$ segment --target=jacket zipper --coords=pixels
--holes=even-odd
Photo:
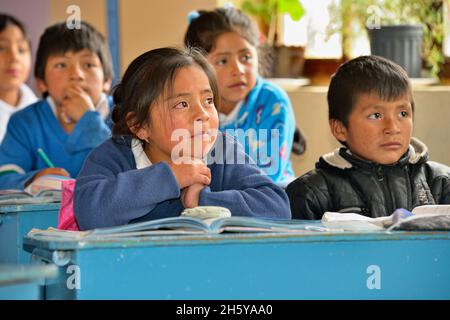
[[[376,171],[377,175],[377,178],[381,185],[386,203],[386,211],[388,215],[392,214],[394,210],[391,195],[389,191],[388,182],[386,181],[387,177],[387,176],[384,175],[383,168],[379,166]]]
[[[409,172],[409,166],[407,165],[404,171],[406,178],[407,196],[407,204],[409,208],[412,208],[412,201],[413,203],[412,194],[412,190],[410,177]]]

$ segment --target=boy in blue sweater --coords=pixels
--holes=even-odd
[[[97,148],[89,155],[78,177],[74,195],[74,210],[80,229],[107,227],[179,215],[184,209],[204,205],[221,206],[230,209],[233,215],[270,217],[287,219],[291,217],[287,196],[282,189],[271,182],[248,157],[234,139],[222,133],[218,134],[217,87],[213,73],[204,57],[195,50],[189,52],[171,48],[161,48],[142,54],[130,64],[121,82],[114,91],[113,137]]]
[[[36,58],[35,73],[38,87],[45,98],[14,114],[10,120],[5,138],[0,148],[0,189],[22,189],[38,177],[53,174],[76,177],[87,154],[110,136],[110,129],[107,123],[110,112],[110,104],[105,92],[109,90],[112,77],[112,66],[108,46],[103,36],[89,24],[82,22],[80,29],[68,29],[65,23],[58,23],[46,29],[40,40]],[[39,148],[43,149],[56,168],[48,168],[46,162],[36,153]]]

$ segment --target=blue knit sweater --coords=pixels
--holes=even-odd
[[[94,150],[88,157],[78,177],[74,195],[74,211],[81,230],[103,227],[107,227],[180,215],[184,208],[180,199],[180,188],[167,162],[157,163],[142,169],[137,169],[131,146],[131,137],[116,137],[110,139]],[[248,157],[234,139],[223,134],[219,134],[212,152],[208,156],[208,166],[211,171],[211,184],[202,190],[199,197],[199,205],[221,206],[230,209],[232,215],[291,219],[291,215],[288,200],[284,190],[277,186],[266,176],[262,174],[254,163]],[[245,164],[235,164],[235,159],[245,159]]]
[[[290,156],[292,147],[295,128],[295,118],[289,97],[283,90],[276,85],[262,78],[258,77],[255,87],[250,91],[239,110],[236,120],[230,123],[220,125],[220,130],[231,134],[230,129],[240,129],[244,130],[244,134],[239,134],[235,135],[239,142],[245,146],[245,152],[251,156],[256,162],[259,167],[275,182],[280,185],[284,185],[293,180],[295,176],[291,165]],[[278,136],[271,136],[271,130],[278,130]],[[276,141],[279,149],[271,145]],[[267,137],[261,132],[267,130]],[[249,130],[253,130],[254,134],[249,134]],[[261,153],[263,149],[267,151]]]
[[[23,189],[25,183],[40,170],[47,168],[47,164],[37,155],[37,149],[42,148],[56,167],[64,168],[72,177],[76,177],[88,153],[111,136],[110,128],[97,111],[87,111],[78,122],[70,134],[66,133],[55,116],[46,100],[41,100],[14,114],[9,121],[7,133],[0,147],[0,189]]]

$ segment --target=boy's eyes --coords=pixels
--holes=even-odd
[[[87,68],[91,68],[96,67],[96,64],[94,63],[88,62],[84,64]]]
[[[377,113],[373,113],[368,116],[369,119],[381,119],[383,117],[381,113],[375,112]],[[407,111],[400,111],[399,116],[403,118],[405,118],[409,116],[409,112]]]
[[[66,67],[67,66],[66,63],[62,62],[58,62],[54,64],[55,68],[61,69]]]
[[[65,62],[56,62],[55,64],[54,62],[54,67],[58,69],[62,69],[68,67],[68,64]],[[97,64],[92,62],[87,62],[82,64],[84,65],[83,66],[88,69],[97,67]]]
[[[381,114],[382,113],[374,113],[370,114],[368,118],[371,119],[380,119],[382,117]]]
[[[401,117],[408,117],[409,116],[409,112],[405,111],[401,111],[400,114]]]

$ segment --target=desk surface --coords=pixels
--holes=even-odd
[[[13,213],[29,212],[42,211],[59,210],[60,204],[61,203],[43,203],[41,204],[32,204],[10,205],[0,205],[0,214]]]
[[[60,267],[59,280],[46,287],[46,298],[57,299],[450,299],[450,232],[402,232],[388,232],[367,233],[321,233],[317,232],[293,233],[226,234],[197,236],[134,237],[118,239],[97,239],[86,241],[60,241],[25,238],[25,247],[36,259],[54,263]]]
[[[258,243],[271,242],[275,243],[279,242],[300,243],[323,242],[364,241],[387,241],[410,240],[450,240],[450,232],[445,231],[425,232],[396,231],[388,232],[384,231],[378,232],[327,232],[305,231],[303,232],[281,232],[231,233],[215,234],[151,236],[119,237],[106,238],[101,236],[97,238],[87,240],[63,239],[56,239],[52,237],[41,236],[36,238],[26,236],[24,239],[24,245],[31,247],[37,247],[49,250],[82,250],[106,248],[146,247],[151,246],[167,246],[192,245],[196,244],[201,245],[217,245],[235,243]]]

